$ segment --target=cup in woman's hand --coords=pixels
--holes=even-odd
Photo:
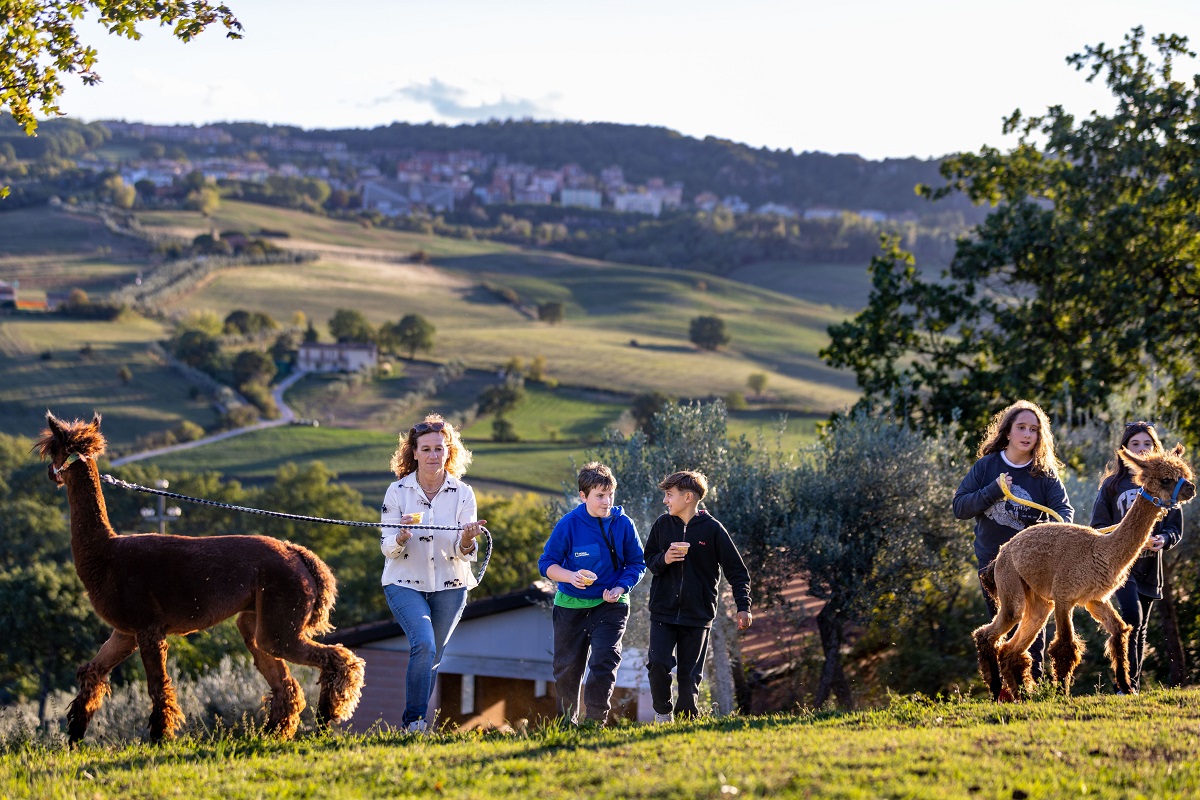
[[[576,571],[585,587],[589,586],[597,579],[597,575],[594,572],[584,569]]]
[[[410,524],[417,525],[421,525],[423,517],[423,512],[417,511],[419,512],[413,512],[409,514],[410,520]]]

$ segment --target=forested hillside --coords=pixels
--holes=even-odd
[[[400,123],[369,129],[313,130],[248,123],[216,125],[244,144],[262,135],[282,136],[299,141],[342,142],[352,151],[424,151],[472,150],[506,155],[507,160],[552,168],[575,162],[590,173],[619,163],[630,181],[640,182],[653,177],[682,182],[688,196],[707,190],[719,195],[736,194],[752,204],[774,201],[802,206],[875,209],[886,212],[928,211],[931,205],[913,192],[916,183],[940,184],[938,161],[910,158],[873,161],[854,155],[769,150],[711,137],[699,140],[663,127],[623,125],[608,123],[542,122],[527,120],[505,120],[458,126]],[[967,203],[947,203],[947,208],[968,209]]]

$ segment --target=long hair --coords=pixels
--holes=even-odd
[[[990,422],[978,449],[976,457],[980,458],[990,454],[1004,451],[1009,444],[1012,425],[1019,414],[1025,411],[1033,412],[1038,420],[1038,438],[1033,451],[1033,458],[1030,470],[1031,475],[1055,477],[1063,467],[1056,454],[1054,441],[1047,415],[1037,404],[1024,400],[1018,400],[994,416]]]
[[[399,435],[399,447],[392,456],[389,467],[397,477],[401,478],[417,470],[417,463],[415,453],[418,438],[428,433],[440,432],[443,436],[448,453],[444,471],[457,478],[465,473],[472,460],[472,454],[463,444],[456,428],[439,414],[429,414],[422,421]]]
[[[1152,442],[1152,452],[1162,454],[1165,450],[1151,422],[1137,421],[1126,425],[1116,452],[1125,448],[1134,436],[1140,434],[1148,434]],[[1109,498],[1115,496],[1117,487],[1130,472],[1128,465],[1118,456],[1107,464],[1105,473],[1100,482],[1100,487]]]

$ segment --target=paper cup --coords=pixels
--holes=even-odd
[[[585,586],[590,586],[597,578],[596,574],[588,570],[579,570],[578,572],[583,580]]]

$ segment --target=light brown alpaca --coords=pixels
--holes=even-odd
[[[982,676],[997,700],[1005,693],[1013,697],[1032,688],[1030,646],[1054,612],[1057,633],[1049,648],[1055,677],[1069,696],[1073,672],[1081,660],[1084,645],[1072,629],[1072,610],[1080,604],[1110,635],[1106,647],[1120,692],[1131,693],[1128,676],[1127,643],[1130,627],[1122,621],[1108,600],[1114,591],[1124,583],[1132,565],[1145,546],[1155,523],[1171,504],[1191,500],[1196,494],[1193,472],[1181,458],[1184,449],[1177,445],[1173,452],[1151,453],[1139,458],[1123,450],[1119,454],[1142,490],[1116,529],[1105,535],[1085,526],[1062,523],[1040,523],[1023,530],[1002,546],[996,559],[981,573],[986,587],[999,607],[993,621],[973,631]],[[1016,625],[1016,632],[997,646],[997,642]]]
[[[140,650],[153,707],[149,724],[151,740],[169,739],[184,720],[166,669],[167,635],[196,632],[236,615],[238,628],[258,668],[271,687],[268,729],[285,739],[295,734],[305,702],[300,684],[290,675],[286,660],[319,668],[321,689],[316,716],[321,724],[349,719],[359,701],[365,663],[344,647],[317,643],[312,637],[333,629],[328,619],[336,596],[336,582],[329,568],[312,552],[297,545],[262,536],[187,537],[150,534],[118,536],[109,523],[95,459],[103,453],[105,445],[98,413],[92,422],[63,423],[47,413],[48,427],[35,447],[50,460],[50,478],[66,488],[70,510],[71,544],[76,570],[98,615],[115,629],[92,661],[78,669],[80,691],[68,709],[68,735],[72,745],[81,739],[108,690],[108,673],[136,650]]]

